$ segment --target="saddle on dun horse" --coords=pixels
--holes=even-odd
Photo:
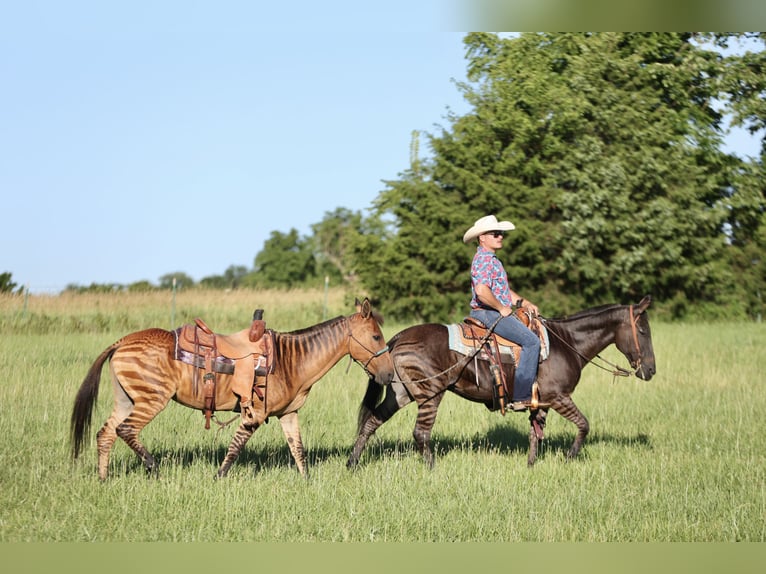
[[[488,360],[494,384],[494,402],[504,416],[507,399],[512,390],[509,385],[502,367],[502,362],[508,362],[518,366],[521,354],[521,346],[493,332],[486,325],[471,316],[465,317],[458,330],[462,345],[479,351],[482,359]],[[547,330],[540,319],[522,308],[518,308],[515,312],[516,317],[527,327],[539,337],[541,343],[540,362],[547,358],[549,348]],[[539,404],[538,382],[534,382],[532,392],[532,405]],[[480,349],[476,349],[478,345],[482,345]]]
[[[175,359],[195,366],[193,385],[196,394],[198,388],[200,370],[204,371],[203,385],[205,428],[210,429],[210,419],[215,410],[215,401],[217,374],[232,375],[231,390],[239,397],[241,414],[243,421],[254,420],[252,402],[254,393],[260,401],[266,402],[267,377],[273,370],[273,332],[265,328],[262,309],[257,309],[254,313],[251,327],[230,335],[215,334],[201,319],[197,318],[194,324],[187,324],[175,330],[176,343],[175,350]]]

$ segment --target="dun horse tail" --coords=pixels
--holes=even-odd
[[[381,400],[384,391],[384,387],[376,382],[373,376],[368,379],[368,386],[366,392],[359,409],[357,424],[357,434],[361,433],[362,427],[369,418],[373,410]]]
[[[93,411],[98,395],[102,369],[105,362],[110,359],[121,343],[117,342],[105,349],[95,361],[88,372],[76,396],[70,422],[70,428],[72,444],[72,456],[76,459],[82,450],[84,441],[90,427]]]

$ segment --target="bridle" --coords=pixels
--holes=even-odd
[[[386,345],[376,352],[370,349],[359,340],[353,333],[350,327],[349,328],[347,336],[349,340],[348,354],[350,358],[349,364],[346,370],[347,373],[353,360],[362,367],[367,375],[370,376],[371,374],[368,367],[371,361],[389,351],[389,346]],[[358,344],[363,349],[371,355],[364,363],[353,357],[351,350],[351,342],[352,340]]]
[[[640,316],[640,314],[634,316],[633,311],[633,305],[630,305],[629,309],[630,317],[630,321],[632,334],[637,354],[637,358],[635,362],[634,371],[640,370],[642,365],[642,356],[641,349],[638,337],[637,323]]]
[[[641,350],[638,335],[637,324],[640,314],[634,316],[633,309],[635,305],[630,305],[628,309],[633,340],[637,353],[637,357],[632,371],[619,366],[605,359],[598,354],[593,359],[598,359],[613,368],[612,373],[615,377],[620,376],[627,377],[632,375],[641,368]],[[597,363],[592,359],[588,359],[553,330],[548,329],[548,332],[553,334],[563,344],[580,357],[586,363],[590,363],[603,370],[610,371],[605,367]],[[546,318],[540,317],[544,320]]]

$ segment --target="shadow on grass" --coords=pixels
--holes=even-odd
[[[465,452],[494,451],[510,457],[526,457],[529,449],[529,434],[509,425],[495,424],[486,435],[476,434],[470,437],[442,436],[437,434],[432,437],[431,448],[437,458],[454,451]],[[160,466],[175,466],[188,467],[209,462],[211,478],[215,476],[226,455],[228,446],[223,444],[213,448],[198,444],[193,446],[177,448],[158,448],[151,452]],[[287,444],[280,446],[258,444],[256,432],[232,465],[231,471],[240,466],[250,469],[256,473],[261,470],[285,468],[297,469]],[[362,455],[359,465],[374,461],[384,461],[388,458],[406,456],[420,456],[411,437],[404,437],[400,440],[382,439],[372,436]],[[589,445],[608,444],[626,448],[651,448],[651,441],[647,434],[641,433],[630,436],[599,432],[590,434],[585,441],[581,458]],[[342,459],[344,466],[353,446],[353,440],[346,446],[305,448],[310,474],[312,466],[334,459]],[[574,433],[558,433],[544,438],[538,458],[543,458],[557,453],[566,454],[574,439]],[[133,462],[124,468],[126,473],[139,472],[144,468],[136,457]]]
[[[491,450],[510,457],[527,457],[529,449],[529,433],[508,425],[497,424],[491,428],[486,435],[476,434],[470,437],[440,436],[436,434],[432,437],[431,448],[436,457],[448,455],[452,451],[471,451],[478,452]],[[409,453],[418,454],[414,440],[379,440],[373,435],[361,456],[360,465],[366,461],[383,460],[393,454]],[[592,433],[586,439],[580,457],[589,445],[608,444],[626,448],[651,448],[651,441],[648,435],[641,433],[629,436],[606,433]],[[575,433],[558,433],[547,437],[542,441],[538,454],[538,459],[557,453],[566,454],[570,448],[575,437]],[[351,446],[343,455],[348,456],[351,450]]]

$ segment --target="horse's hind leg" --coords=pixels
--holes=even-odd
[[[158,472],[156,462],[154,458],[141,442],[138,438],[138,434],[145,424],[141,425],[139,429],[135,426],[136,420],[130,417],[117,427],[116,432],[119,437],[134,451],[141,460],[148,474],[156,476]]]
[[[109,456],[112,448],[117,437],[117,427],[133,412],[133,403],[129,398],[120,385],[114,379],[113,383],[114,395],[114,406],[111,414],[97,434],[98,468],[99,477],[102,481],[106,479],[108,475]]]
[[[236,459],[247,442],[259,426],[258,424],[248,425],[241,424],[237,430],[231,441],[226,455],[218,471],[217,478],[222,478],[226,476],[231,466]]]
[[[434,464],[434,457],[430,445],[431,432],[435,421],[439,405],[444,394],[440,393],[429,400],[418,405],[418,412],[413,433],[413,437],[418,449],[429,468],[433,468]]]
[[[386,392],[384,400],[374,409],[366,409],[361,413],[357,438],[347,462],[347,468],[351,469],[357,466],[364,448],[377,429],[390,419],[393,415],[405,405],[412,401],[402,387],[401,392],[397,392],[396,383],[386,386]]]
[[[142,429],[164,409],[170,399],[167,395],[156,392],[135,392],[133,399],[128,395],[116,374],[113,378],[113,385],[115,400],[115,406],[111,417],[98,434],[99,456],[99,475],[102,479],[106,477],[109,452],[115,440],[115,435],[120,437],[136,454],[141,460],[148,473],[157,473],[156,460],[140,441],[138,436]],[[124,377],[125,384],[130,384],[129,378]]]
[[[553,407],[560,415],[573,423],[577,426],[578,431],[575,439],[567,454],[567,459],[572,459],[576,457],[580,451],[583,443],[589,432],[589,422],[569,396],[557,399]]]
[[[139,438],[139,434],[144,427],[155,418],[157,414],[163,410],[167,404],[168,399],[156,394],[152,394],[148,396],[141,396],[141,401],[134,404],[132,411],[116,428],[116,433],[136,454],[141,460],[148,474],[156,475],[158,471],[155,459],[142,443]]]
[[[97,433],[98,467],[98,472],[100,480],[106,480],[108,473],[109,455],[117,436],[112,420],[113,416],[107,421]]]

